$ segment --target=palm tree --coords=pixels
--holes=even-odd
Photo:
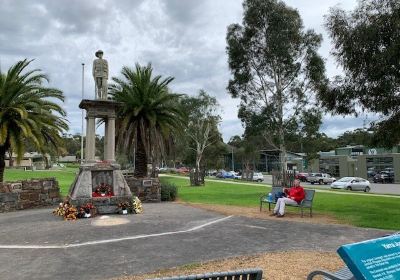
[[[109,86],[110,94],[114,100],[122,103],[123,105],[118,114],[117,123],[117,142],[126,152],[135,154],[135,169],[134,176],[140,178],[147,177],[147,164],[150,158],[154,160],[158,153],[163,153],[165,143],[172,132],[177,132],[183,125],[184,115],[181,109],[179,100],[181,95],[170,93],[168,89],[168,84],[174,79],[170,77],[163,79],[159,76],[152,77],[152,68],[149,63],[145,68],[136,63],[135,69],[124,67],[121,72],[122,78],[112,77],[114,83]]]
[[[64,101],[64,96],[60,90],[43,86],[44,82],[48,81],[47,76],[37,69],[25,71],[32,60],[29,61],[25,59],[10,67],[7,73],[0,72],[0,182],[3,182],[5,166],[5,154],[11,150],[17,157],[17,161],[20,161],[24,153],[26,140],[32,142],[40,152],[44,152],[50,146],[58,147],[62,141],[60,135],[61,132],[69,128],[64,118],[66,114],[64,110],[57,104],[51,100],[57,100]]]

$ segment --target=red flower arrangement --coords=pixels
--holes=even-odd
[[[109,197],[114,196],[113,189],[111,186],[104,183],[103,183],[96,187],[96,188],[94,192],[92,192],[92,197]]]
[[[96,207],[91,203],[85,203],[87,204],[83,204],[81,207],[81,209],[82,209],[87,213],[89,213],[91,209],[95,209]]]
[[[86,203],[81,206],[79,212],[77,216],[79,218],[87,218],[94,217],[96,214],[96,207],[91,203]]]

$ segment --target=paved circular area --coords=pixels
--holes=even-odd
[[[91,225],[100,227],[103,226],[114,226],[126,224],[131,222],[129,219],[125,218],[121,218],[114,216],[109,216],[106,215],[102,216],[98,217],[100,218],[90,219],[92,220]]]
[[[388,233],[387,231],[357,228],[337,225],[326,225],[292,222],[281,220],[260,220],[234,216],[230,217],[191,207],[173,203],[161,203],[157,204],[144,204],[144,213],[140,215],[110,216],[110,221],[121,219],[126,222],[108,226],[95,226],[97,221],[108,220],[99,218],[70,221],[64,221],[51,214],[51,209],[42,209],[0,214],[0,235],[0,279],[103,279],[126,274],[137,274],[190,263],[241,255],[272,251],[305,250],[333,251],[343,244],[374,238]]]

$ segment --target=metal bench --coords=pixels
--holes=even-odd
[[[322,279],[327,280],[355,280],[355,278],[351,272],[348,268],[349,267],[345,267],[335,272],[330,272],[322,270],[313,271],[308,275],[307,280],[312,280],[317,276],[321,276],[325,277]]]
[[[312,209],[313,199],[315,194],[315,190],[311,189],[304,189],[305,191],[305,198],[297,205],[292,205],[288,204],[285,206],[299,207],[301,210],[301,217],[305,216],[304,215],[304,208],[308,208],[310,211],[310,217],[312,217]],[[264,203],[268,203],[268,208],[270,212],[271,210],[271,204],[276,204],[275,199],[276,194],[280,192],[284,192],[282,187],[272,187],[271,193],[274,200],[272,202],[268,200],[268,194],[260,197],[260,212],[262,211],[262,207]]]
[[[262,269],[246,269],[246,270],[242,270],[222,272],[218,272],[192,275],[178,276],[159,278],[151,279],[154,280],[262,280]]]

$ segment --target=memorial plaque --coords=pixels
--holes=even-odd
[[[152,180],[143,180],[142,185],[143,187],[147,187],[152,186]]]
[[[400,279],[400,235],[392,235],[390,236],[342,246],[338,249],[338,253],[346,264],[357,280],[396,280]]]

